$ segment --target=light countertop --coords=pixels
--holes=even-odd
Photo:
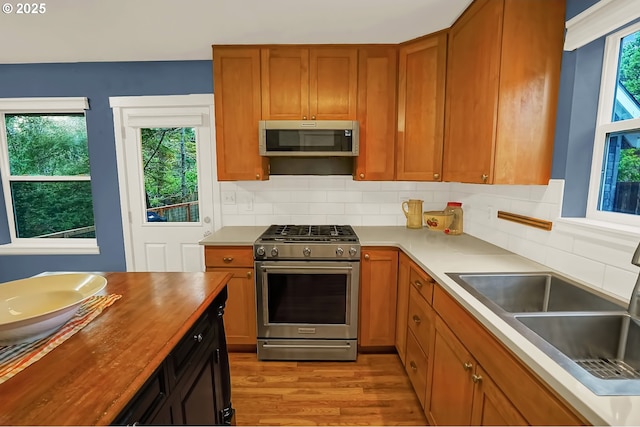
[[[561,396],[588,420],[595,425],[640,425],[640,396],[597,396],[554,361],[445,274],[455,272],[507,272],[554,271],[550,268],[468,235],[452,236],[424,229],[408,229],[404,227],[384,226],[354,226],[362,246],[388,246],[400,248],[429,274],[480,322]],[[225,227],[200,242],[204,245],[229,245],[250,246],[264,230],[266,226],[252,227]]]

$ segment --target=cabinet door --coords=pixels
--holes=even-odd
[[[219,268],[210,268],[206,271],[228,271],[234,273],[227,285],[228,293],[228,297],[224,311],[224,320],[226,340],[227,344],[233,350],[244,348],[243,346],[255,346],[257,342],[256,324],[255,286],[253,274],[253,268],[233,268],[229,269]]]
[[[475,1],[449,31],[446,94],[446,116],[443,173],[443,180],[450,181],[477,183],[492,183],[493,176],[495,137],[498,102],[498,91],[504,2],[492,0]]]
[[[308,120],[309,104],[309,56],[308,49],[300,48],[279,48],[261,48],[262,115],[263,120]]]
[[[358,53],[357,48],[311,48],[309,52],[309,111],[311,120],[356,120],[357,90],[357,61]]]
[[[397,303],[396,316],[395,348],[404,366],[405,364],[405,358],[407,334],[407,326],[410,282],[409,284],[410,259],[404,253],[400,252],[399,256],[398,265]]]
[[[376,48],[360,48],[358,55],[358,101],[357,118],[360,126],[359,133],[360,146],[359,155],[356,159],[355,180],[393,180],[395,164],[396,87],[397,71],[397,49],[393,47],[378,47]]]
[[[432,361],[432,371],[430,389],[428,396],[428,410],[427,415],[431,425],[469,425],[471,421],[471,416],[473,393],[472,373],[476,363],[471,355],[449,329],[441,318],[436,315],[434,352],[430,357]]]
[[[213,355],[202,364],[193,381],[183,385],[179,391],[180,395],[180,400],[181,424],[186,425],[213,425],[217,423],[216,415],[217,411],[215,404],[215,400],[213,368]]]
[[[398,262],[398,253],[396,249],[374,248],[362,248],[360,292],[359,327],[359,346],[364,348],[369,347],[393,347],[395,343],[395,330]]]
[[[472,418],[471,425],[495,426],[500,425],[504,426],[509,425],[517,426],[528,425],[525,419],[501,390],[497,386],[481,366],[477,366],[475,374],[476,388],[474,392]]]
[[[260,180],[268,178],[267,171],[268,166],[267,159],[259,155],[258,140],[258,122],[261,117],[260,84],[260,53],[259,48],[213,47],[213,60],[217,167],[219,180]]]
[[[446,34],[442,33],[401,46],[399,52],[398,112],[397,137],[398,151],[396,176],[398,180],[441,181],[444,111],[446,52]]]

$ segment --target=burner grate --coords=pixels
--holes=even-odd
[[[351,226],[345,225],[272,225],[265,231],[261,237],[262,240],[297,241],[357,241],[357,237]]]
[[[591,374],[602,379],[640,379],[640,371],[632,367],[623,361],[612,359],[577,359],[573,361]]]

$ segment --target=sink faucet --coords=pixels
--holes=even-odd
[[[640,273],[632,292],[629,304],[628,311],[630,315],[636,318],[640,318]],[[633,265],[640,266],[640,242],[634,253],[631,262]]]

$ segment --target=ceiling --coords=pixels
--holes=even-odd
[[[16,14],[17,1],[7,0],[14,8],[13,13],[0,13],[0,63],[90,62],[113,61],[196,60],[211,59],[211,44],[372,43],[397,43],[449,27],[472,0],[177,0],[45,0],[46,12],[42,14]]]

